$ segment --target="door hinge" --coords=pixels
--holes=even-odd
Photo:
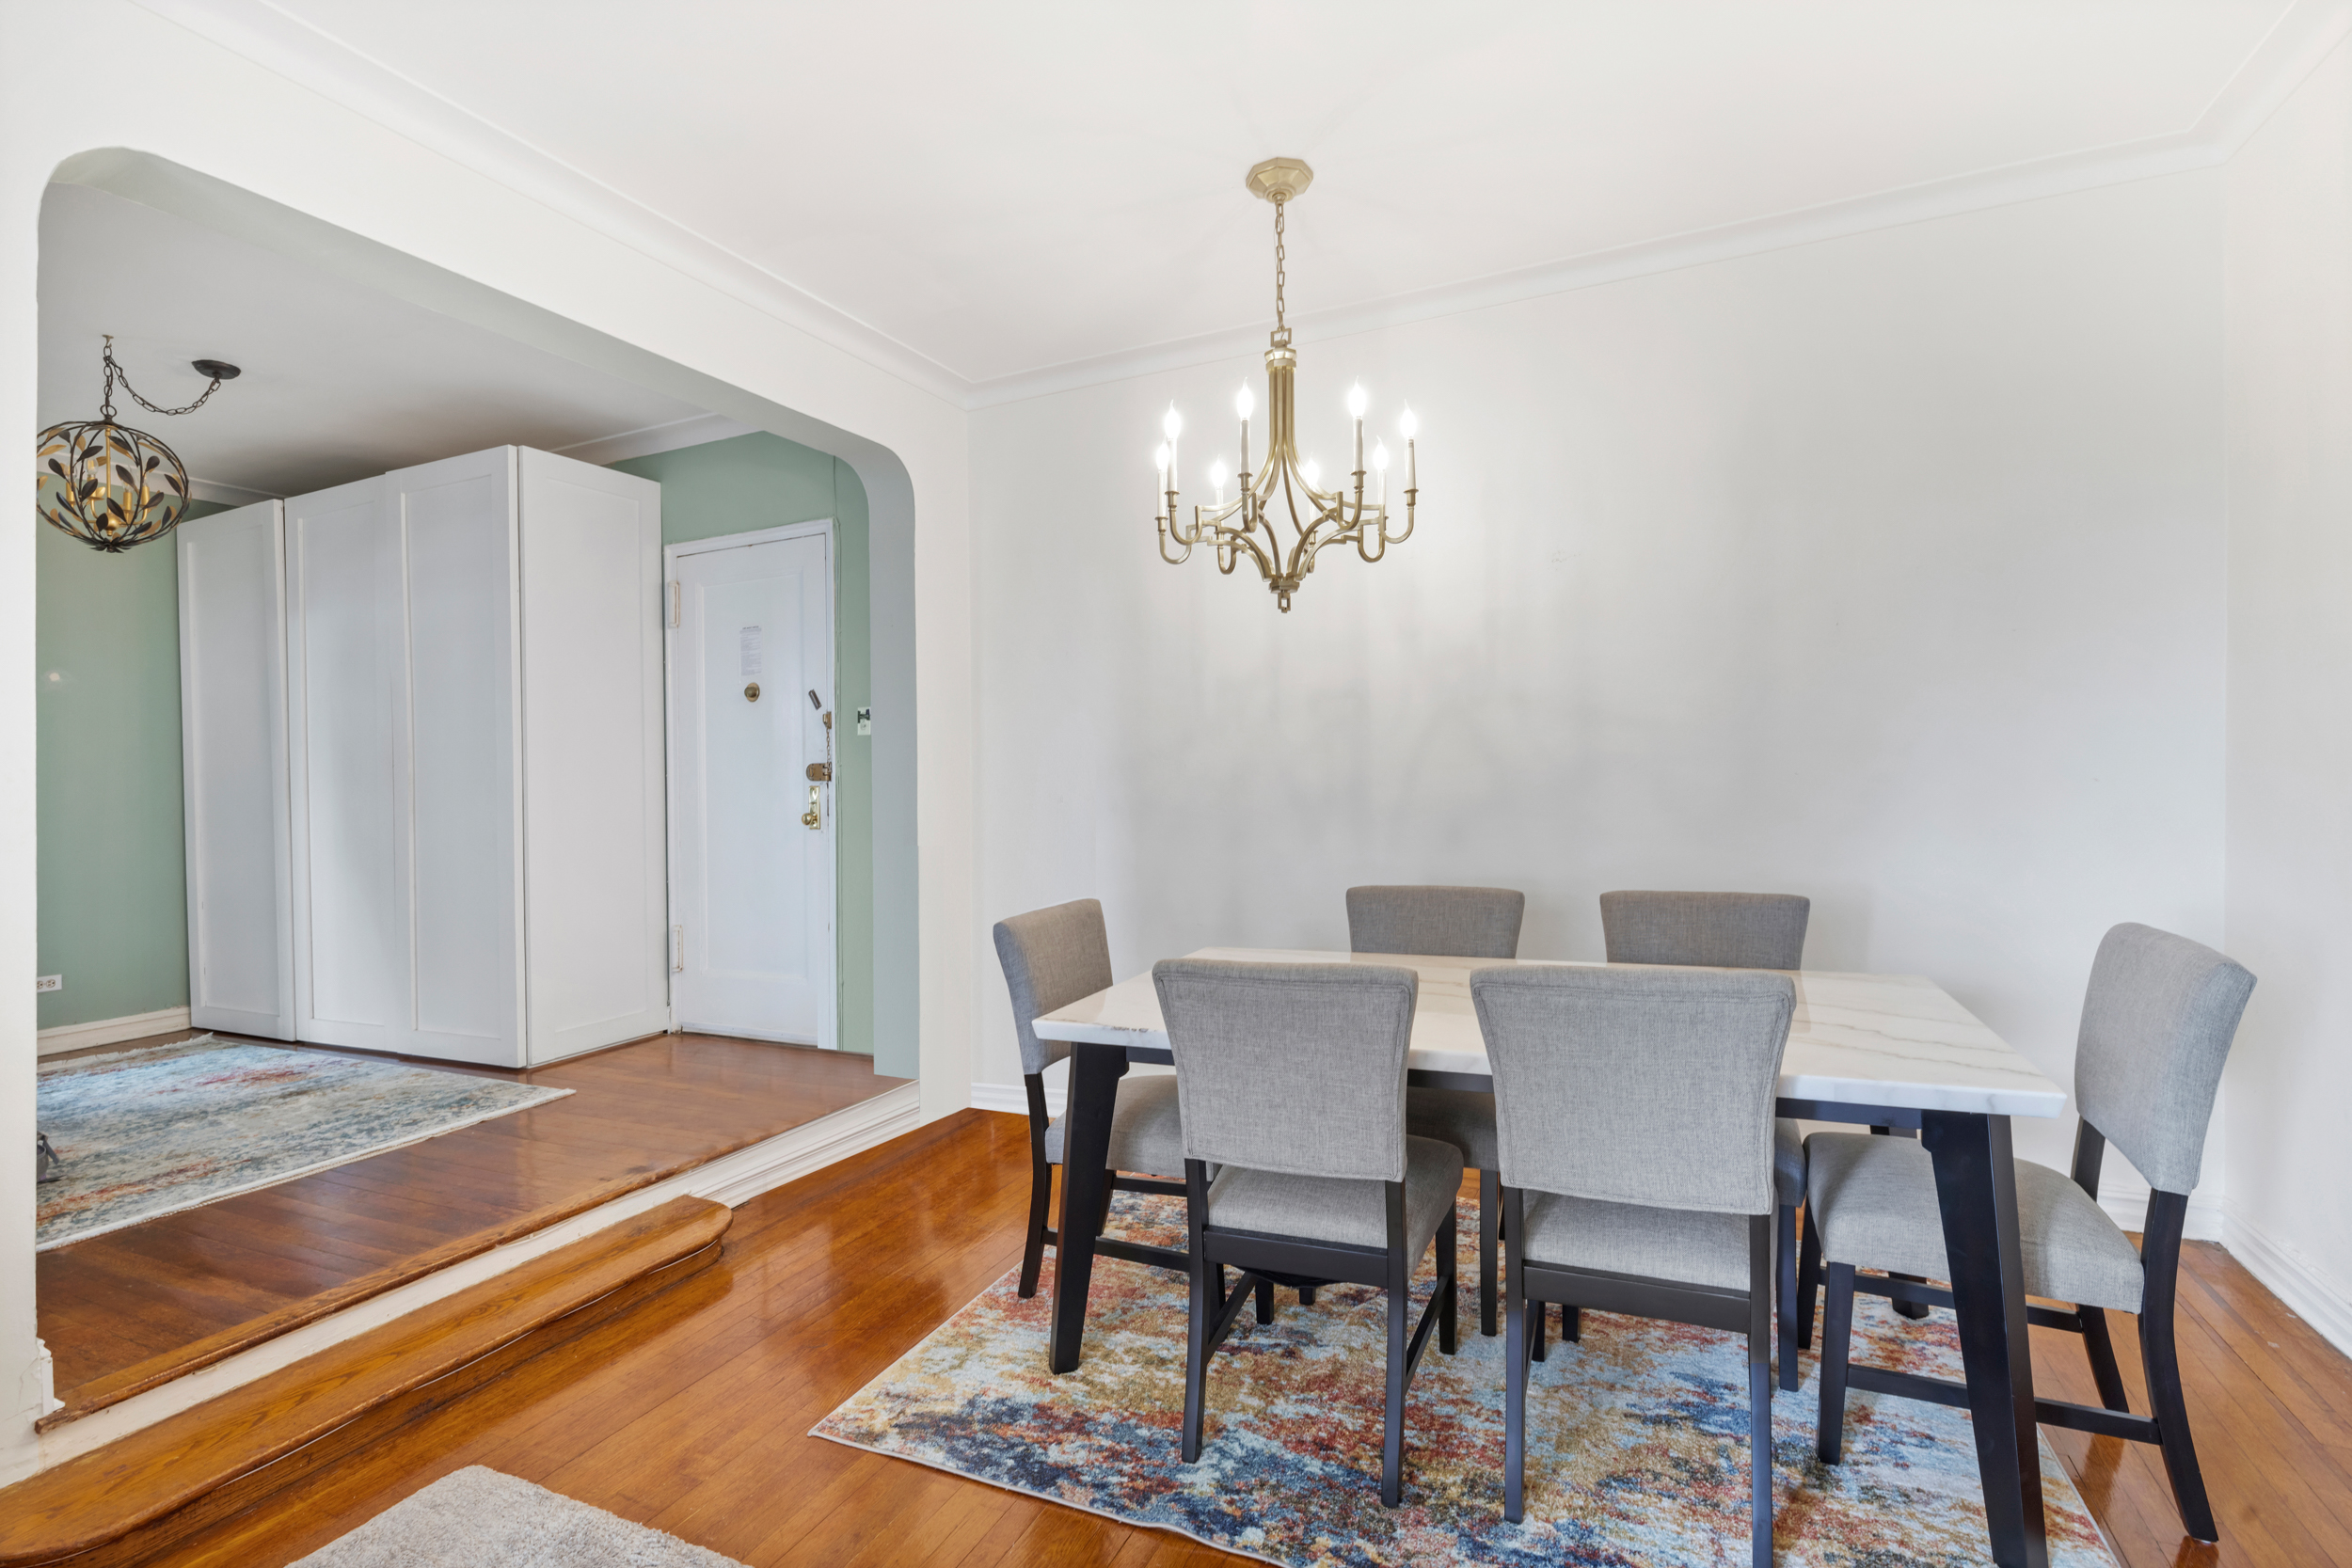
[[[672,579],[667,583],[668,591],[665,626],[675,628],[682,625],[682,582],[678,579]]]
[[[672,973],[683,973],[685,965],[684,930],[683,925],[676,925],[672,927],[673,946],[673,957]]]

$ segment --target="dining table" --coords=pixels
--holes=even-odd
[[[1932,1160],[1992,1555],[2001,1568],[2047,1568],[2047,1545],[2011,1144],[2011,1117],[2056,1117],[2064,1112],[2066,1092],[1934,982],[1921,976],[1789,970],[1797,997],[1778,1084],[1778,1116],[1917,1132]],[[1174,1062],[1152,975],[1147,971],[1032,1021],[1036,1036],[1072,1045],[1064,1129],[1064,1172],[1049,1345],[1049,1369],[1059,1374],[1078,1368],[1095,1253],[1094,1227],[1069,1217],[1104,1213],[1109,1133],[1119,1081],[1133,1064]],[[1263,963],[1366,963],[1412,968],[1420,981],[1406,1063],[1408,1085],[1491,1091],[1492,1074],[1469,989],[1471,974],[1484,968],[1570,961],[1212,947],[1188,957]]]

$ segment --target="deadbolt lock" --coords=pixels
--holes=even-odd
[[[804,827],[814,830],[820,829],[822,825],[822,801],[820,785],[812,784],[809,789],[809,800],[808,810],[803,814],[801,819]]]
[[[761,695],[761,689],[759,685],[756,681],[747,684],[743,689],[743,694],[747,701],[756,703]]]
[[[806,779],[813,782],[832,782],[832,768],[829,761],[807,764],[805,770]]]

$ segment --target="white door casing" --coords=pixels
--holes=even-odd
[[[834,791],[831,783],[810,781],[808,767],[830,761],[825,717],[834,711],[832,522],[828,520],[672,546],[664,553],[675,623],[668,631],[673,1002],[679,1028],[835,1047]]]

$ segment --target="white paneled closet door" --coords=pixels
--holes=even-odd
[[[294,965],[289,893],[290,849],[282,505],[273,500],[183,523],[176,531],[191,1024],[273,1038],[295,1038]]]
[[[515,451],[499,448],[296,499],[286,503],[291,773],[296,1033],[301,1039],[512,1067],[523,1065],[517,691]]]
[[[520,454],[524,882],[530,1061],[535,1064],[668,1029],[670,1007],[664,927],[666,906],[660,486],[652,482],[526,449]]]

